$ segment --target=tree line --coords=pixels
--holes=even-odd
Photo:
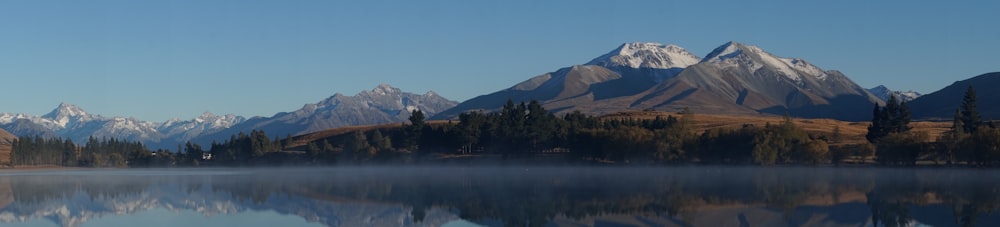
[[[545,109],[537,101],[515,104],[509,99],[499,112],[470,112],[459,114],[457,123],[426,124],[419,109],[412,112],[409,124],[395,128],[383,128],[355,132],[312,142],[306,148],[311,160],[328,163],[355,163],[415,159],[431,154],[449,155],[453,157],[484,155],[494,155],[499,158],[524,159],[555,157],[556,162],[630,163],[637,164],[682,163],[738,164],[758,164],[765,165],[799,163],[822,163],[828,161],[828,142],[810,135],[798,127],[787,116],[781,124],[760,126],[746,125],[739,129],[716,129],[696,134],[693,124],[694,113],[685,109],[676,116],[657,117],[650,119],[620,118],[604,119],[577,112],[569,113],[559,117]]]
[[[98,139],[91,136],[83,146],[79,146],[71,140],[59,138],[46,138],[39,136],[25,136],[17,139],[12,144],[10,164],[15,166],[24,165],[53,165],[75,167],[120,167],[137,166],[164,165],[164,159],[171,158],[170,152],[160,151],[150,151],[142,143],[110,138]],[[155,154],[161,154],[158,158]]]
[[[283,139],[269,137],[264,131],[256,130],[231,136],[229,140],[212,143],[208,150],[190,142],[178,147],[177,151],[151,151],[140,143],[113,139],[90,138],[82,147],[61,138],[23,137],[14,142],[11,160],[12,165],[51,165],[100,167],[198,165],[323,164],[357,164],[387,162],[415,162],[434,158],[492,157],[522,160],[536,159],[553,162],[634,164],[662,164],[679,163],[772,165],[781,164],[816,164],[872,161],[885,165],[947,164],[952,165],[988,166],[1000,164],[1000,129],[982,119],[976,107],[975,90],[970,86],[955,116],[951,130],[934,139],[924,132],[914,132],[910,124],[910,111],[906,103],[892,97],[883,105],[875,105],[867,135],[868,144],[842,144],[838,127],[830,134],[809,133],[797,126],[787,114],[781,123],[758,125],[747,124],[734,129],[713,129],[697,132],[693,124],[695,114],[688,110],[664,117],[638,119],[627,116],[602,118],[574,112],[557,116],[544,108],[538,101],[516,104],[509,99],[498,112],[468,112],[460,114],[457,122],[427,123],[421,110],[412,110],[409,122],[397,127],[385,127],[354,131],[309,142],[303,145],[293,145],[291,135]]]
[[[896,98],[891,98],[884,108],[876,106],[873,116],[872,123],[868,131],[867,138],[876,148],[876,156],[879,163],[886,165],[918,165],[922,160],[926,164],[964,165],[973,166],[994,166],[1000,163],[1000,131],[992,121],[984,121],[978,111],[976,93],[973,87],[969,86],[960,105],[956,110],[950,130],[933,139],[925,132],[913,132],[909,126],[909,111],[904,102],[897,104]]]

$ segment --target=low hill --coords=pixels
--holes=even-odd
[[[996,119],[1000,119],[1000,99],[1000,90],[994,88],[1000,87],[1000,72],[994,72],[977,76],[964,80],[956,82],[942,89],[920,97],[908,103],[915,119],[930,119],[951,120],[954,116],[956,111],[961,104],[965,94],[969,87],[972,86],[976,92],[978,109],[984,120]]]

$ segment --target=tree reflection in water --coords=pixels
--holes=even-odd
[[[76,226],[90,218],[107,214],[124,215],[155,208],[188,209],[210,215],[226,214],[251,210],[269,210],[303,217],[307,220],[331,226],[370,225],[438,225],[460,218],[474,222],[512,226],[540,226],[548,224],[617,224],[667,226],[763,225],[774,226],[909,226],[919,223],[935,226],[998,226],[1000,222],[997,210],[1000,205],[1000,175],[991,170],[933,169],[806,168],[700,167],[649,168],[443,167],[366,167],[298,169],[225,169],[105,170],[22,172],[0,175],[0,221],[13,222],[45,218],[66,226]]]

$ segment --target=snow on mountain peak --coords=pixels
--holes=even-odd
[[[383,96],[393,94],[400,94],[402,93],[401,89],[393,87],[391,85],[384,83],[377,85],[374,89],[373,89],[369,91],[364,91],[360,93],[365,94],[367,94],[373,96]]]
[[[232,114],[222,115],[222,116],[206,111],[201,115],[192,120],[193,124],[192,124],[187,127],[194,128],[210,128],[208,129],[217,128],[227,128],[232,126],[245,120],[243,117]]]
[[[827,74],[821,69],[801,59],[795,58],[781,58],[765,51],[757,46],[747,45],[731,41],[715,49],[705,57],[702,61],[727,67],[740,66],[746,67],[752,73],[766,67],[794,81],[801,81],[800,75],[810,76],[822,80],[827,79]]]
[[[883,85],[880,85],[873,88],[868,89],[868,91],[883,101],[888,101],[890,95],[895,97],[899,100],[908,102],[913,100],[923,95],[918,92],[910,90],[908,91],[895,91],[890,89]]]
[[[55,124],[65,129],[70,123],[75,122],[79,123],[89,121],[95,119],[91,115],[79,107],[68,103],[62,102],[59,106],[49,113],[42,116],[41,118],[51,120]]]
[[[658,43],[647,43],[636,42],[623,44],[614,50],[590,61],[587,65],[597,65],[606,67],[623,66],[634,68],[653,68],[657,69],[684,68],[699,62],[700,58],[684,49],[675,45],[666,45]]]
[[[745,45],[732,41],[730,41],[715,49],[711,52],[701,61],[706,62],[721,61],[731,58],[736,57],[742,53],[741,47]]]
[[[85,116],[89,114],[81,108],[77,106],[68,103],[62,102],[59,106],[49,113],[42,116],[46,118],[53,119],[63,117],[70,117]]]
[[[201,113],[203,114],[196,118],[196,120],[200,120],[213,119],[217,117],[218,116],[210,112],[206,111],[207,112]]]

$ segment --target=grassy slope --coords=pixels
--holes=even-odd
[[[11,142],[17,138],[8,132],[0,128],[0,164],[4,164],[9,163],[10,158],[11,146]]]
[[[865,136],[869,122],[851,122],[828,119],[793,119],[797,126],[814,135],[827,134],[832,134],[835,127],[839,126],[843,139],[842,143],[853,144],[866,142]],[[695,131],[699,133],[709,129],[728,128],[734,129],[739,128],[746,124],[752,124],[758,126],[762,126],[768,123],[773,124],[779,124],[784,121],[782,117],[768,116],[722,115],[694,114]],[[309,142],[357,131],[365,131],[378,128],[391,128],[403,125],[399,123],[365,126],[353,126],[326,130],[294,137],[291,148],[304,146]],[[914,122],[910,124],[915,131],[928,133],[932,139],[936,139],[951,126],[951,122]],[[675,113],[654,111],[642,111],[640,112],[626,112],[602,116],[607,119],[625,117],[639,119],[652,119],[658,116],[665,117],[669,115],[680,116]],[[428,124],[444,124],[448,121],[432,121]]]
[[[293,137],[293,142],[285,147],[293,150],[297,150],[299,148],[304,148],[308,143],[322,139],[338,136],[357,131],[367,131],[375,129],[401,127],[403,123],[391,123],[387,124],[358,126],[350,126],[331,129],[305,134]],[[427,121],[427,124],[446,124],[448,120],[436,120],[434,121]]]
[[[869,122],[851,122],[828,119],[805,119],[797,118],[793,120],[797,126],[805,130],[811,134],[817,135],[824,134],[828,135],[833,133],[835,127],[839,126],[840,128],[844,143],[852,144],[857,143],[862,143],[866,141],[865,136]],[[745,124],[752,124],[758,126],[763,126],[768,123],[773,124],[781,124],[784,118],[773,116],[718,115],[700,114],[695,113],[694,116],[695,131],[699,133],[709,129],[726,128],[734,129],[742,127]],[[932,139],[936,139],[951,126],[951,122],[912,122],[910,125],[914,131],[928,133]],[[625,112],[603,116],[603,118],[620,118],[625,117],[639,119],[652,119],[658,116],[665,117],[672,115],[679,117],[677,113],[650,111],[648,112]]]

